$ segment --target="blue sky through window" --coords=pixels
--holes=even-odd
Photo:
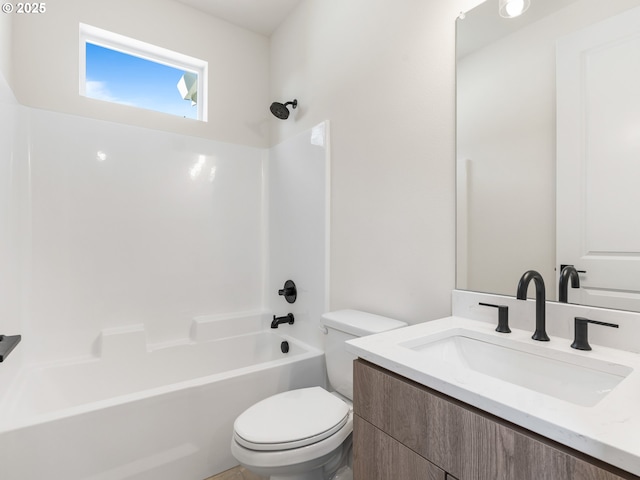
[[[185,71],[86,42],[86,69],[85,73],[86,83],[85,91],[87,97],[158,111],[193,119],[197,119],[198,114],[196,106],[192,106],[191,101],[182,99],[177,87],[180,78],[184,75]]]

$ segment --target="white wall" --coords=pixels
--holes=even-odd
[[[455,122],[455,19],[460,11],[473,7],[479,1],[369,0],[305,0],[271,38],[271,97],[279,101],[298,99],[299,106],[288,120],[273,123],[271,142],[277,143],[327,118],[331,120],[331,250],[330,305],[332,309],[357,308],[415,323],[450,314],[450,292],[455,282]]]
[[[54,114],[34,109],[30,121],[39,143],[33,146],[33,293],[38,299],[31,324],[52,337],[42,336],[37,346],[44,353],[61,354],[65,342],[56,346],[55,322],[46,319],[52,313],[78,327],[78,354],[85,354],[95,328],[149,321],[150,342],[162,342],[180,338],[191,315],[246,309],[254,304],[253,297],[242,299],[218,276],[222,270],[212,259],[226,250],[209,249],[206,254],[209,267],[199,259],[204,239],[178,235],[203,220],[209,241],[239,216],[216,207],[234,202],[231,191],[225,201],[201,205],[191,196],[191,180],[181,175],[191,169],[203,151],[208,160],[220,148],[193,146],[193,137],[161,134],[162,129],[251,145],[264,141],[256,112],[270,101],[298,98],[300,106],[287,122],[272,119],[272,145],[290,139],[328,118],[332,122],[331,169],[331,308],[358,308],[416,323],[450,313],[450,292],[454,285],[455,214],[454,109],[454,35],[456,15],[474,5],[478,0],[457,1],[305,0],[270,41],[271,95],[259,105],[225,94],[225,108],[210,108],[210,112],[238,112],[228,126],[212,134],[170,123],[181,119],[150,119],[144,112],[96,107],[91,100],[76,97],[77,41],[75,31],[78,20],[209,60],[209,49],[229,50],[229,58],[246,57],[246,66],[252,63],[265,40],[169,1],[115,2],[65,0],[53,11],[30,22],[14,16],[14,84],[20,100],[28,105],[63,112]],[[96,162],[96,151],[115,152],[116,162]],[[55,292],[46,290],[62,267],[66,276]],[[172,18],[181,36],[156,27]],[[172,298],[176,303],[166,312],[153,300]],[[119,125],[99,120],[84,121],[66,112],[117,121]],[[216,284],[230,298],[208,297]],[[171,254],[167,270],[153,260]],[[158,171],[144,170],[151,158],[157,158]],[[215,195],[216,188],[210,185],[195,195]],[[97,173],[103,167],[115,169],[105,178]],[[254,84],[265,70],[252,68]],[[48,203],[55,208],[49,219],[43,212]],[[246,90],[233,70],[238,92]],[[192,272],[209,277],[199,284]],[[125,124],[152,126],[154,132]],[[238,178],[222,189],[244,183]],[[252,233],[248,223],[238,231]],[[144,218],[149,211],[164,215]],[[121,236],[123,228],[135,235]],[[148,22],[138,20],[151,12]]]
[[[329,122],[323,122],[288,139],[270,149],[267,162],[268,257],[265,304],[275,315],[282,316],[292,312],[296,316],[293,327],[287,324],[279,327],[283,333],[290,334],[314,346],[322,348],[322,338],[319,328],[319,319],[328,307],[328,277],[329,241],[328,237],[329,219],[328,215],[329,177]],[[277,293],[290,278],[297,284],[298,297],[292,305]]]
[[[0,266],[0,317],[2,321],[0,325],[5,329],[0,334],[11,335],[20,333],[20,313],[21,293],[19,275],[21,267],[20,262],[19,219],[16,213],[19,200],[14,183],[15,171],[21,160],[18,156],[17,145],[17,138],[19,131],[17,124],[20,117],[20,108],[2,74],[0,72]]]
[[[25,338],[13,356],[23,355],[29,363],[96,354],[100,330],[138,324],[144,325],[148,345],[185,341],[189,337],[192,317],[261,310],[263,297],[262,171],[268,136],[268,39],[169,0],[137,1],[59,0],[40,15],[13,15],[11,43],[7,48],[5,35],[0,38],[3,63],[9,63],[13,89],[20,106],[20,116],[14,118],[12,188],[17,199],[3,215],[18,225],[13,230],[20,240],[19,263],[14,274],[22,290],[19,316],[18,330]],[[209,61],[209,123],[203,123],[78,96],[78,22],[86,23]],[[16,291],[10,282],[2,294]],[[3,319],[1,333],[11,326]]]
[[[13,48],[17,77],[28,79],[14,84],[27,106],[19,106],[7,85],[4,89],[16,108],[16,115],[6,109],[0,147],[5,153],[6,167],[0,171],[6,184],[6,202],[0,204],[2,221],[17,223],[14,229],[0,232],[4,236],[16,236],[18,247],[0,252],[9,259],[17,258],[13,275],[4,270],[3,294],[22,288],[14,315],[5,315],[0,330],[7,333],[22,333],[25,339],[12,358],[23,356],[28,363],[50,361],[100,353],[100,331],[142,325],[149,347],[188,340],[193,317],[234,315],[269,308],[279,315],[288,313],[290,306],[276,294],[286,278],[294,278],[300,285],[300,298],[292,308],[298,322],[286,332],[320,347],[317,319],[326,308],[328,144],[311,144],[310,131],[293,137],[268,150],[250,145],[256,140],[241,129],[250,124],[252,112],[268,113],[266,67],[268,56],[266,39],[168,1],[146,6],[156,17],[133,31],[129,16],[116,15],[118,5],[89,1],[95,9],[67,0],[56,6],[30,24],[16,19]],[[255,98],[249,109],[245,100],[236,102],[229,122],[233,132],[215,131],[209,136],[249,144],[244,146],[183,134],[183,129],[198,136],[199,130],[180,126],[181,120],[106,104],[77,96],[77,24],[78,20],[210,60],[212,80],[224,73],[237,82],[225,88],[224,101],[233,102],[248,89]],[[254,71],[246,75],[252,85],[243,85],[235,67],[221,73],[214,64],[221,50]],[[171,17],[188,41],[157,29]],[[50,35],[53,45],[44,45],[45,56],[29,36],[41,27],[40,40]],[[219,36],[214,42],[200,30],[205,26]],[[266,139],[265,123],[253,132]],[[40,71],[49,64],[51,71],[45,82]],[[212,110],[218,121],[226,113]],[[58,99],[52,84],[63,91]],[[10,193],[21,201],[10,204]],[[203,48],[200,54],[187,47]],[[266,165],[267,152],[273,159]]]
[[[31,363],[100,353],[97,341],[102,330],[142,324],[149,346],[189,340],[193,317],[261,310],[263,281],[262,172],[265,150],[24,107],[29,135],[21,146],[29,163],[13,181],[14,188],[22,188],[28,200],[18,214],[28,225],[21,234],[24,245],[25,292],[28,308],[21,317],[24,340],[21,348]]]
[[[21,104],[34,107],[209,138],[221,141],[252,146],[266,147],[268,143],[268,39],[171,0],[58,0],[47,4],[46,14],[13,15],[13,74],[11,82],[16,96]],[[79,21],[94,26],[208,61],[209,65],[209,122],[205,123],[82,97],[78,93]]]
[[[2,74],[7,82],[9,82],[11,78],[11,46],[12,24],[10,15],[2,14],[4,15],[0,15],[0,74]]]
[[[20,138],[24,138],[26,132],[20,125],[25,111],[17,102],[1,71],[0,73],[0,266],[0,334],[7,335],[24,334],[24,320],[28,307],[25,288],[27,276],[24,252],[28,249],[23,233],[28,227],[28,221],[19,214],[26,200],[24,185],[18,183],[17,178],[27,165],[23,149],[20,148]],[[13,351],[11,361],[3,363],[0,372],[0,384],[7,385],[9,380],[20,368],[24,350],[21,345]]]

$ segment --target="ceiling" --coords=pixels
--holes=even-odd
[[[239,26],[269,37],[289,14],[302,0],[176,0],[179,2]]]

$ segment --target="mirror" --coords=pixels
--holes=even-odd
[[[640,196],[625,178],[640,178],[640,105],[635,85],[640,84],[640,40],[632,35],[610,43],[620,46],[615,55],[634,68],[633,81],[627,85],[598,87],[595,73],[587,79],[590,90],[586,94],[576,86],[584,79],[574,79],[568,58],[588,58],[588,66],[608,81],[625,75],[612,74],[610,57],[605,61],[590,52],[601,52],[600,46],[584,46],[597,36],[601,25],[633,12],[636,17],[631,23],[639,24],[640,0],[532,0],[529,10],[519,17],[508,19],[498,16],[498,0],[488,0],[457,19],[457,288],[513,296],[519,279],[526,270],[533,269],[541,273],[546,282],[547,299],[556,301],[560,264],[572,264],[587,271],[581,277],[582,289],[570,289],[569,302],[640,311],[640,245],[640,223],[636,214],[629,218],[630,205],[638,205]],[[587,148],[588,160],[603,157],[604,174],[588,164],[589,177],[581,177],[565,165],[567,152]],[[584,253],[572,259],[565,253],[567,231],[585,234],[576,241]],[[635,131],[633,140],[620,141],[618,118],[623,118],[630,130]],[[610,271],[612,259],[625,269],[612,280],[601,280],[600,273]],[[570,117],[581,108],[599,114],[587,119]],[[631,112],[612,115],[606,109],[620,99],[620,108]],[[566,200],[567,192],[572,192],[574,176],[581,192]],[[578,108],[571,103],[576,95],[589,104]],[[631,88],[635,94],[613,96],[621,88]],[[608,257],[608,265],[590,263],[596,257]],[[615,138],[600,131],[616,127]],[[601,238],[603,230],[613,232],[609,239]],[[588,206],[576,205],[586,198]],[[577,211],[566,210],[567,203]],[[612,156],[621,161],[612,164]]]

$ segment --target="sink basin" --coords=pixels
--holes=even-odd
[[[530,345],[522,345],[493,336],[485,336],[477,331],[458,329],[434,335],[430,335],[398,344],[418,353],[431,364],[438,364],[445,368],[456,370],[468,370],[585,407],[592,407],[602,400],[626,377],[634,370],[628,367],[577,355],[572,352],[559,352]]]

